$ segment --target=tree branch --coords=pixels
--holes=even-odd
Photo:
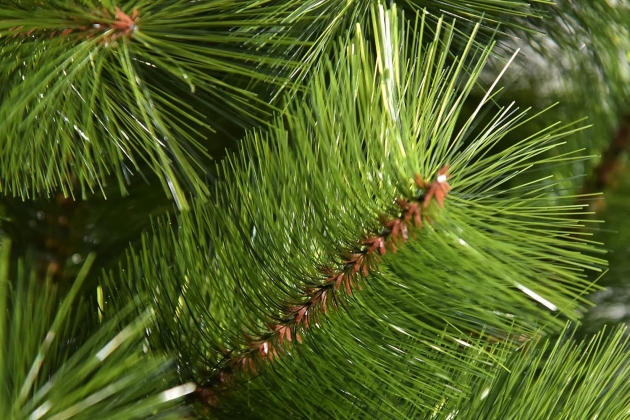
[[[428,208],[433,197],[442,208],[443,202],[450,190],[448,182],[448,165],[439,171],[435,181],[431,183],[424,182],[419,175],[415,175],[416,185],[423,193],[410,200],[399,198],[395,201],[401,210],[400,215],[393,219],[384,217],[380,218],[382,229],[377,235],[367,235],[357,242],[357,246],[340,254],[341,265],[323,267],[319,269],[323,280],[319,286],[302,289],[300,304],[286,303],[284,313],[279,322],[271,321],[267,323],[269,329],[255,337],[247,336],[248,347],[240,351],[227,351],[224,364],[218,367],[205,384],[196,390],[198,397],[210,405],[215,406],[218,402],[218,395],[231,385],[235,374],[257,374],[257,364],[265,361],[272,362],[283,353],[285,343],[295,341],[302,342],[301,331],[313,324],[318,316],[327,315],[330,307],[337,308],[340,301],[337,296],[341,293],[352,294],[355,287],[361,290],[360,280],[367,277],[377,267],[388,248],[395,253],[401,238],[403,243],[407,242],[413,229],[421,228],[423,224],[422,218],[431,223],[431,218],[422,213]]]

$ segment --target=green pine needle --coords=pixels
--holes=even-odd
[[[346,13],[357,12],[336,1],[312,2],[285,0],[261,2],[252,0],[191,2],[182,0],[136,1],[109,2],[55,0],[12,2],[0,5],[0,46],[3,58],[0,68],[4,80],[0,93],[0,153],[1,191],[15,196],[30,197],[60,189],[67,194],[78,189],[83,191],[101,188],[112,173],[124,193],[130,176],[145,164],[155,172],[182,209],[188,208],[187,191],[203,196],[207,195],[202,163],[208,148],[206,138],[220,119],[240,125],[249,126],[263,120],[273,107],[268,102],[281,91],[293,89],[324,51]]]
[[[407,23],[395,9],[375,8],[369,31],[357,25],[354,35],[344,40],[310,83],[310,92],[302,101],[294,101],[269,130],[250,132],[238,154],[229,155],[218,167],[222,178],[210,202],[195,202],[192,212],[178,216],[175,230],[170,219],[158,220],[153,234],[145,236],[142,247],[132,248],[118,275],[107,275],[110,293],[123,301],[139,291],[151,293],[162,310],[157,336],[161,345],[179,352],[189,375],[203,381],[229,366],[229,354],[239,354],[250,346],[248,335],[257,337],[285,317],[286,307],[304,302],[304,290],[326,281],[319,267],[343,265],[343,252],[383,228],[378,217],[398,217],[394,198],[414,199],[420,193],[414,182],[414,173],[431,182],[445,164],[450,164],[451,191],[442,210],[434,203],[426,211],[425,225],[396,253],[388,252],[373,273],[359,280],[364,289],[348,295],[341,289],[334,295],[340,309],[329,317],[314,315],[309,328],[298,328],[305,344],[288,343],[276,362],[263,361],[254,367],[261,375],[243,387],[231,382],[234,392],[220,393],[220,412],[228,418],[256,413],[265,418],[299,416],[345,418],[344,404],[356,407],[357,416],[405,418],[433,412],[447,397],[467,392],[462,377],[486,378],[486,366],[501,365],[501,351],[490,349],[489,341],[506,341],[506,348],[517,346],[519,340],[564,325],[558,314],[576,320],[582,294],[592,285],[587,272],[598,272],[606,263],[592,254],[598,250],[587,240],[568,235],[584,223],[574,216],[581,210],[571,199],[549,196],[553,181],[547,178],[519,185],[519,176],[549,162],[543,155],[577,129],[570,126],[550,127],[500,152],[493,149],[506,134],[529,121],[525,113],[508,108],[499,110],[486,128],[472,132],[479,112],[491,106],[496,84],[492,85],[471,118],[461,119],[459,113],[492,51],[492,44],[481,50],[470,36],[462,55],[452,62],[449,48],[455,32],[453,24],[440,19],[434,26],[422,15]],[[553,160],[557,165],[583,158],[570,154]],[[127,288],[117,288],[118,276],[126,280]],[[373,33],[373,44],[364,37],[366,32]]]
[[[400,5],[412,11],[425,11],[429,13],[429,19],[436,20],[443,14],[457,19],[455,30],[457,41],[465,44],[469,34],[476,23],[480,23],[481,34],[477,36],[475,43],[481,46],[488,45],[492,40],[494,34],[499,33],[513,39],[515,32],[531,35],[542,33],[534,24],[527,23],[545,21],[544,17],[548,14],[546,9],[556,4],[553,0],[474,0],[470,1],[452,0],[401,0]]]
[[[628,335],[625,327],[616,328],[611,331],[603,330],[589,340],[577,341],[572,336],[574,329],[568,326],[559,338],[554,340],[534,340],[513,356],[504,371],[491,381],[480,381],[469,398],[449,402],[438,415],[428,419],[477,420],[539,419],[580,420],[605,419],[610,420],[627,419],[630,411],[630,384],[627,379],[630,374]]]
[[[92,314],[84,302],[77,302],[76,296],[94,258],[93,254],[88,258],[70,291],[59,305],[56,288],[48,281],[44,285],[24,261],[18,264],[15,281],[9,280],[10,243],[5,240],[1,245],[0,266],[0,411],[7,420],[122,419],[182,419],[185,413],[181,405],[181,396],[196,390],[193,383],[166,389],[175,379],[171,364],[165,357],[143,351],[145,330],[151,327],[153,315],[149,310],[118,332],[121,320],[129,314],[132,306],[114,316],[92,334],[86,326]]]

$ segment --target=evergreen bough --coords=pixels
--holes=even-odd
[[[613,329],[584,340],[573,335],[596,279],[607,267],[600,245],[589,237],[591,227],[574,179],[554,179],[551,172],[583,166],[590,156],[570,145],[587,128],[580,123],[551,122],[555,107],[520,110],[515,103],[504,104],[503,80],[520,53],[498,43],[517,33],[533,44],[548,32],[558,41],[562,32],[549,31],[550,2],[405,0],[386,4],[374,1],[203,1],[105,2],[51,0],[0,3],[0,44],[3,52],[0,114],[2,191],[25,199],[51,194],[88,198],[111,181],[125,194],[139,174],[155,180],[175,199],[171,213],[152,219],[152,226],[118,258],[118,265],[96,273],[96,297],[84,286],[95,257],[90,254],[67,292],[59,293],[51,263],[43,268],[33,257],[11,257],[9,241],[3,242],[0,267],[0,411],[12,419],[153,418],[419,418],[424,419],[625,418],[629,410],[625,329]],[[215,139],[245,129],[245,136],[225,152]],[[562,10],[579,22],[579,10],[564,5]],[[601,67],[614,76],[619,70],[608,64]]]

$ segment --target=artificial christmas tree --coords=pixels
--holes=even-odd
[[[588,30],[595,21],[582,19],[593,9],[603,9],[613,25],[622,21],[625,5],[603,7],[584,1],[581,8],[515,1],[439,2],[416,0],[399,2],[175,1],[146,2],[9,2],[0,6],[7,82],[2,90],[3,190],[23,198],[54,194],[52,205],[5,198],[5,236],[13,237],[13,255],[4,241],[0,290],[1,376],[5,384],[0,409],[10,418],[415,418],[438,419],[519,418],[625,418],[630,408],[630,390],[623,379],[627,359],[623,328],[582,340],[574,332],[606,263],[601,245],[590,238],[595,225],[584,211],[606,165],[618,165],[619,152],[594,163],[578,145],[593,153],[606,149],[605,136],[586,142],[584,121],[555,122],[572,113],[546,104],[562,84],[543,87],[547,96],[531,101],[533,110],[521,110],[511,99],[538,86],[527,60],[547,59],[542,39],[563,43],[562,30],[552,30],[555,19],[570,19],[573,30]],[[614,106],[597,110],[600,122],[623,107],[623,66],[608,62],[625,42],[596,37],[608,60],[586,70],[609,76]],[[524,58],[513,47],[518,34],[534,47]],[[586,183],[571,174],[582,170],[595,174]],[[590,85],[591,97],[602,102],[608,97]],[[514,78],[513,66],[526,76]],[[573,89],[573,100],[585,92]]]

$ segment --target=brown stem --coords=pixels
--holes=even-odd
[[[630,143],[630,115],[626,115],[622,120],[620,125],[612,141],[602,155],[598,166],[594,169],[592,177],[585,184],[582,190],[582,194],[591,194],[600,192],[611,186],[611,182],[619,168],[623,153],[628,150]]]
[[[408,241],[414,230],[422,227],[423,219],[422,211],[428,207],[433,197],[442,208],[444,199],[450,190],[447,180],[447,165],[438,172],[437,179],[432,183],[426,183],[416,174],[416,185],[424,193],[410,200],[400,198],[396,200],[401,213],[395,218],[380,218],[382,228],[379,233],[365,236],[359,240],[354,248],[347,250],[340,255],[342,263],[320,268],[319,285],[303,289],[300,304],[287,304],[280,321],[268,322],[268,330],[255,337],[248,336],[246,349],[226,352],[226,362],[219,367],[205,385],[197,388],[197,396],[214,407],[218,402],[218,395],[233,382],[235,374],[255,374],[261,362],[272,362],[284,353],[285,346],[294,341],[302,342],[301,332],[313,324],[317,317],[328,314],[330,308],[337,308],[340,301],[339,294],[351,295],[356,288],[361,289],[361,281],[369,275],[378,265],[387,251],[396,252],[397,246]]]
[[[104,43],[108,43],[122,37],[131,37],[137,28],[138,14],[138,10],[135,8],[131,15],[124,13],[120,8],[116,6],[113,18],[105,8],[102,12],[95,12],[92,20],[88,22],[79,22],[75,21],[71,23],[72,27],[60,31],[56,30],[51,31],[49,37],[61,36],[64,37],[73,34],[79,34],[88,39],[99,33],[110,31],[103,39]],[[26,32],[22,32],[23,26],[12,28],[8,31],[16,31],[13,37],[21,35],[31,35],[35,30],[31,30]]]

